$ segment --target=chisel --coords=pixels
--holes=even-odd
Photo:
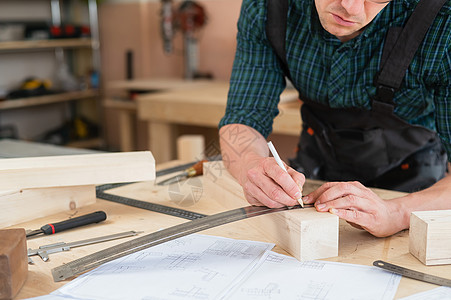
[[[157,185],[169,185],[188,178],[201,175],[203,174],[203,164],[204,162],[208,162],[208,160],[201,160],[196,163],[190,167],[186,169],[180,174],[176,176],[170,178],[157,183]]]
[[[73,218],[63,221],[56,223],[51,223],[44,225],[39,229],[30,231],[26,233],[26,238],[36,235],[41,234],[45,234],[47,235],[52,234],[66,230],[94,223],[97,223],[106,220],[106,213],[102,211],[98,211],[93,213]]]

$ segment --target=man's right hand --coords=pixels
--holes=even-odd
[[[241,184],[243,188],[245,196],[248,202],[253,205],[272,207],[293,206],[299,204],[297,200],[302,198],[302,188],[306,179],[303,174],[297,172],[286,164],[287,173],[278,165],[273,157],[263,157],[254,162],[254,165],[245,171],[245,175],[241,179]]]
[[[229,171],[239,182],[242,185],[246,199],[252,205],[273,207],[292,206],[299,204],[297,200],[301,198],[302,190],[305,180],[304,175],[287,166],[286,166],[288,173],[283,170],[276,162],[274,158],[269,157],[269,151],[266,140],[262,135],[252,128],[241,124],[231,124],[223,127],[220,130],[221,151],[224,162]],[[242,141],[249,141],[245,143]]]

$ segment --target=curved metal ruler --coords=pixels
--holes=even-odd
[[[261,206],[249,206],[231,210],[213,215],[208,216],[184,223],[162,230],[143,236],[97,252],[52,269],[52,274],[54,281],[58,282],[69,278],[79,274],[113,260],[168,241],[207,229],[244,219],[271,213],[302,208],[300,204],[292,207],[272,208]]]

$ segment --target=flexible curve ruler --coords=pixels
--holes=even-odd
[[[373,261],[373,265],[388,271],[410,278],[430,283],[438,285],[443,286],[451,287],[451,280],[444,278],[424,273],[405,268],[400,266],[388,263],[381,260]]]
[[[298,209],[303,208],[299,205],[291,207],[271,208],[260,206],[249,206],[231,210],[197,219],[149,234],[117,245],[100,251],[62,265],[52,269],[52,275],[55,282],[62,281],[113,260],[162,243],[204,230],[240,220],[271,213],[294,209]]]

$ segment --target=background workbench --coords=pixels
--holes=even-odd
[[[89,206],[20,224],[13,226],[29,229],[36,229],[48,222],[61,220],[99,210],[106,211],[108,218],[104,222],[71,230],[50,236],[37,237],[28,241],[28,247],[35,248],[42,245],[58,242],[69,242],[131,230],[141,231],[145,234],[188,221],[182,219],[98,199],[96,204]],[[339,256],[327,260],[332,261],[368,265],[372,265],[373,261],[379,259],[423,272],[449,278],[451,271],[451,266],[442,266],[426,267],[409,253],[408,246],[408,231],[404,231],[387,238],[377,238],[365,232],[354,228],[345,222],[341,221],[339,239]],[[223,211],[223,207],[215,201],[214,197],[207,197],[205,193],[199,193],[202,189],[202,177],[198,177],[177,186],[155,186],[153,182],[144,182],[132,184],[117,188],[108,192],[119,195],[185,209],[209,215]],[[45,262],[34,256],[35,265],[30,265],[28,279],[16,299],[20,299],[47,294],[62,286],[65,282],[54,283],[51,274],[51,269],[62,264],[128,240],[134,237],[76,248],[69,251],[50,255],[50,261]],[[263,234],[253,228],[247,227],[245,222],[239,221],[200,232],[204,234],[215,235],[231,238],[272,242]],[[434,288],[437,286],[402,277],[396,296],[397,298]],[[400,194],[396,192],[378,190],[379,195],[387,199]],[[318,186],[308,181],[305,188],[306,192]],[[274,250],[283,254],[288,254],[277,245]],[[172,162],[161,166],[165,167],[178,163]],[[194,187],[197,193],[192,193]]]
[[[126,101],[111,97],[107,98],[104,103],[106,107],[116,109],[119,114],[118,120],[119,124],[120,146],[121,151],[135,150],[136,144],[135,138],[136,134],[135,115],[147,126],[147,149],[151,150],[158,163],[169,161],[175,158],[175,142],[178,134],[177,130],[178,126],[197,126],[203,128],[216,129],[220,120],[225,112],[229,83],[225,81],[215,81],[207,80],[193,81],[170,79],[141,79],[137,80],[111,82],[108,86],[109,91],[117,90],[140,91],[139,95],[133,100]],[[298,93],[293,89],[287,89],[282,93],[279,107],[280,113],[274,121],[273,133],[298,137],[301,129],[301,120],[299,111],[301,103],[298,99]]]

